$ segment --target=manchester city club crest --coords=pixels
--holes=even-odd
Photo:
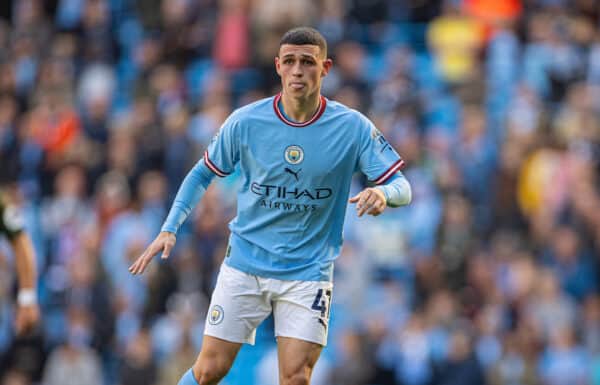
[[[285,160],[290,164],[295,165],[296,165],[302,162],[304,157],[303,149],[299,146],[295,145],[291,145],[286,148],[284,155]]]
[[[210,310],[208,317],[208,320],[211,325],[215,325],[219,324],[223,321],[224,317],[224,312],[222,307],[218,305],[214,305]]]

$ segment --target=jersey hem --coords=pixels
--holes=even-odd
[[[247,274],[249,274],[264,278],[278,279],[282,281],[325,282],[332,282],[331,278],[321,274],[319,278],[313,277],[299,278],[297,273],[286,273],[278,272],[275,274],[271,274],[264,270],[252,268],[252,267],[245,264],[240,264],[236,262],[234,257],[230,257],[225,259],[224,263],[225,263],[230,267],[237,269]]]

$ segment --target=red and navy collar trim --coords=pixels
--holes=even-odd
[[[321,95],[320,97],[319,104],[317,111],[313,117],[307,121],[301,123],[292,121],[286,118],[284,114],[280,111],[279,106],[279,102],[281,99],[281,93],[277,94],[273,101],[273,106],[275,113],[279,118],[281,120],[285,123],[291,126],[296,127],[304,127],[309,125],[313,123],[319,119],[323,114],[326,108],[326,98]]]

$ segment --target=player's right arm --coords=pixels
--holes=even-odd
[[[161,258],[165,259],[169,257],[171,251],[175,244],[177,232],[206,191],[214,176],[225,177],[233,171],[239,158],[237,148],[236,122],[230,117],[224,124],[219,132],[212,140],[202,159],[198,162],[186,176],[179,189],[172,206],[159,234],[129,268],[131,274],[141,274],[156,254],[162,252]]]
[[[193,208],[200,200],[204,194],[214,176],[205,164],[205,160],[201,159],[186,176],[179,189],[173,204],[159,234],[153,241],[128,269],[133,275],[143,273],[145,269],[155,255],[162,251],[161,259],[165,259],[169,257],[170,253],[176,242],[176,233],[191,212]]]

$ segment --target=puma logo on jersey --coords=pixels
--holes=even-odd
[[[284,167],[284,171],[294,176],[297,181],[299,181],[299,177],[298,175],[301,170],[301,169],[295,172],[292,170],[286,167],[285,169]]]

